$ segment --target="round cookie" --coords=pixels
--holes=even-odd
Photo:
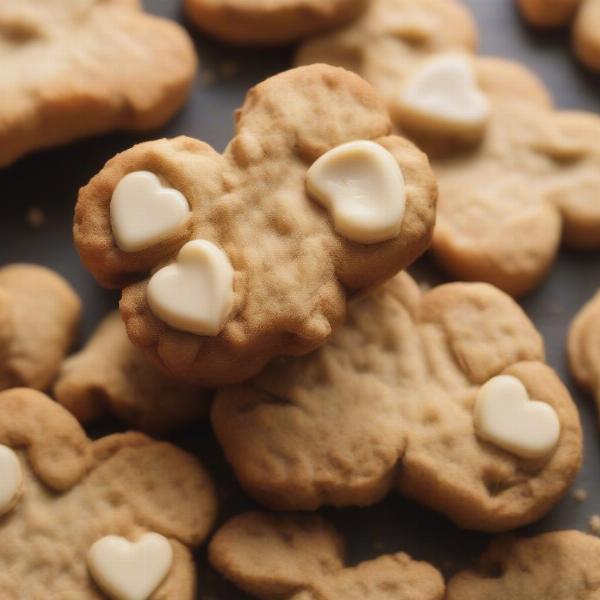
[[[144,131],[161,127],[180,109],[188,95],[196,70],[197,59],[190,38],[181,27],[170,21],[145,14],[136,0],[20,0],[0,3],[0,98],[0,167],[8,165],[29,152],[70,142],[83,137],[115,130]]]
[[[208,390],[195,388],[177,383],[149,364],[140,350],[131,344],[119,315],[117,311],[107,316],[81,351],[66,359],[63,363],[53,388],[54,398],[85,424],[109,411],[141,431],[157,434],[161,434],[190,423],[207,414],[212,393]]]
[[[581,0],[518,0],[518,5],[524,18],[531,24],[540,27],[553,27],[562,26],[568,23],[574,16]]]
[[[123,599],[131,597],[153,600],[193,600],[196,596],[196,577],[191,551],[206,538],[216,517],[217,501],[211,480],[196,459],[168,443],[157,442],[139,433],[116,434],[91,442],[71,414],[39,392],[22,388],[0,393],[0,439],[18,458],[23,480],[20,498],[0,523],[3,547],[0,551],[0,594],[3,598],[85,600]],[[0,478],[3,486],[6,480],[4,472]]]
[[[344,317],[347,298],[388,279],[418,257],[429,245],[434,222],[437,187],[426,156],[402,137],[388,135],[392,126],[382,101],[368,84],[350,72],[324,65],[312,65],[276,75],[251,90],[242,109],[236,114],[237,134],[222,155],[200,141],[184,137],[141,144],[115,157],[80,192],[75,214],[74,238],[82,260],[102,285],[124,289],[120,306],[130,339],[152,360],[177,378],[197,385],[210,386],[240,381],[258,372],[274,355],[307,353],[325,342]],[[115,229],[139,250],[126,252],[116,243]],[[375,232],[386,236],[359,242],[353,240]],[[310,178],[314,196],[306,190]],[[182,211],[182,198],[190,207]]]
[[[23,264],[12,264],[0,268],[0,391],[11,387],[24,386],[44,390],[51,384],[64,357],[72,345],[78,332],[81,310],[80,299],[68,283],[58,274],[42,266]]]
[[[460,572],[449,581],[446,600],[566,600],[596,600],[598,587],[598,572],[600,568],[600,540],[596,537],[584,534],[578,531],[560,531],[540,535],[526,539],[501,539],[494,542],[481,560],[480,569]]]
[[[209,558],[215,569],[241,589],[255,597],[267,600],[274,598],[301,600],[312,598],[335,600],[342,598],[349,600],[441,600],[444,596],[445,586],[440,573],[428,563],[415,561],[405,554],[384,555],[353,567],[344,566],[344,542],[332,526],[319,516],[280,515],[252,512],[233,517],[219,529],[212,540],[209,549]]]
[[[226,42],[244,45],[272,45],[287,44],[329,28],[343,24],[358,16],[368,6],[368,0],[185,0],[185,9],[189,18],[195,26]]]
[[[507,530],[540,519],[567,490],[580,467],[582,436],[578,414],[572,399],[552,369],[544,364],[543,340],[513,299],[488,284],[454,283],[440,286],[423,295],[408,275],[402,273],[375,292],[351,304],[346,323],[325,346],[304,358],[276,360],[252,381],[219,390],[212,411],[212,422],[218,439],[243,488],[262,504],[280,510],[313,510],[323,505],[371,505],[394,489],[448,516],[461,527],[489,531]],[[476,406],[498,387],[498,375],[507,376],[526,390],[519,397],[494,393],[494,431],[475,421]],[[559,435],[538,420],[539,403],[543,403],[559,422]],[[545,440],[543,454],[531,459],[529,441],[542,433]],[[510,442],[517,441],[521,448],[506,450]]]
[[[570,327],[568,339],[568,356],[571,373],[579,385],[594,395],[598,406],[600,406],[600,291],[581,309],[574,319]]]

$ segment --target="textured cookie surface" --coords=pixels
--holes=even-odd
[[[568,340],[568,356],[572,375],[580,386],[594,394],[597,403],[600,407],[600,291],[580,311],[574,319],[570,328]]]
[[[254,88],[236,117],[237,133],[223,155],[203,143],[186,137],[143,143],[117,156],[81,191],[76,210],[74,232],[79,254],[98,280],[105,285],[124,288],[120,307],[130,337],[155,362],[177,377],[203,386],[239,381],[257,372],[273,355],[306,353],[324,343],[344,316],[347,297],[393,276],[423,252],[429,243],[435,215],[436,184],[425,155],[401,137],[387,135],[392,127],[385,107],[372,88],[356,75],[331,66],[313,65],[277,75]],[[399,235],[377,244],[354,243],[336,233],[328,213],[306,193],[306,170],[328,150],[352,140],[372,140],[388,150],[401,168],[405,182],[406,206]],[[231,313],[217,336],[204,336],[177,331],[153,315],[147,300],[148,276],[175,259],[178,249],[189,240],[207,240],[226,254],[235,272]],[[128,253],[118,249],[111,230],[110,207],[113,190],[127,173],[142,170],[159,174],[188,200],[191,210],[189,221],[176,233],[140,252]]]
[[[449,581],[446,600],[597,600],[600,583],[600,542],[598,538],[575,531],[560,531],[540,535],[528,539],[512,540],[501,540],[494,542],[482,559],[480,570],[461,572]]]
[[[77,333],[81,311],[80,300],[67,282],[57,274],[43,267],[24,264],[15,264],[0,268],[0,390],[18,386],[25,386],[43,390],[50,385],[58,370],[62,360],[72,344]]]
[[[132,433],[113,435],[91,442],[72,416],[60,406],[38,392],[22,388],[0,393],[0,443],[9,446],[18,454],[24,478],[23,493],[17,504],[0,522],[0,535],[4,543],[0,553],[0,594],[3,598],[81,600],[103,600],[107,599],[92,582],[86,567],[86,555],[91,545],[105,536],[117,535],[133,541],[150,531],[168,538],[173,552],[173,560],[169,573],[160,587],[150,596],[151,600],[193,600],[195,596],[195,572],[190,550],[205,539],[214,520],[216,511],[216,497],[209,477],[195,459],[169,444],[156,442],[142,434]]]
[[[174,23],[142,13],[137,0],[20,0],[0,3],[0,96],[2,100],[0,111],[0,166],[7,165],[30,151],[66,143],[81,137],[117,129],[146,130],[161,126],[180,108],[186,97],[196,69],[196,57],[187,33]]]
[[[237,44],[282,44],[292,42],[325,29],[342,24],[357,16],[366,8],[368,0],[185,0],[186,13],[196,26],[225,41]]]
[[[353,567],[346,567],[344,563],[344,543],[335,530],[320,517],[275,515],[264,513],[246,513],[230,520],[217,532],[210,545],[209,554],[212,565],[237,586],[252,595],[266,600],[274,598],[301,600],[336,600],[343,598],[350,600],[442,600],[444,593],[444,583],[439,572],[429,564],[415,561],[405,554],[385,555]]]
[[[581,463],[581,433],[578,414],[570,396],[554,372],[544,364],[542,339],[517,304],[509,296],[486,284],[455,283],[441,286],[423,295],[409,277],[403,273],[372,294],[351,304],[347,324],[323,347],[307,357],[277,361],[248,383],[221,389],[213,406],[212,420],[218,438],[243,487],[260,502],[274,508],[311,510],[323,505],[364,505],[376,502],[393,488],[449,516],[463,527],[492,531],[505,530],[538,519],[565,493]],[[531,398],[549,404],[557,413],[562,430],[555,450],[544,459],[524,460],[482,440],[475,434],[473,408],[480,386],[499,374],[513,375],[524,384]]]
[[[147,362],[142,352],[130,342],[118,313],[113,313],[106,317],[83,350],[64,361],[54,386],[54,397],[83,423],[110,412],[130,423],[138,429],[152,433],[163,433],[196,420],[207,413],[211,394],[206,390],[198,389],[175,382]]]
[[[600,118],[592,113],[556,111],[542,83],[522,66],[508,61],[473,57],[470,61],[476,82],[489,104],[489,118],[475,140],[470,129],[463,133],[465,140],[454,131],[450,134],[431,124],[421,128],[413,115],[403,111],[399,100],[403,86],[433,57],[442,56],[442,52],[468,52],[474,48],[475,31],[463,9],[425,0],[413,3],[396,0],[376,0],[365,17],[345,30],[310,41],[298,52],[297,61],[302,64],[319,61],[343,65],[368,79],[385,98],[396,128],[411,137],[430,155],[440,188],[437,223],[432,248],[442,264],[457,278],[491,283],[514,295],[522,294],[534,288],[545,276],[553,262],[562,240],[575,248],[592,249],[600,247],[600,168]],[[395,34],[394,23],[399,23],[401,34]],[[415,30],[420,32],[417,42]]]

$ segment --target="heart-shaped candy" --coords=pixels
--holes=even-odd
[[[547,403],[531,400],[525,387],[519,379],[508,375],[501,375],[491,379],[481,387],[477,396],[474,411],[474,423],[477,435],[499,447],[523,458],[532,459],[545,457],[556,447],[560,434],[560,423],[554,408]]]
[[[136,171],[123,177],[113,192],[110,209],[112,232],[118,247],[125,252],[135,252],[148,248],[178,231],[188,220],[190,213],[190,207],[185,197],[177,190],[164,186],[159,177],[153,173],[146,171]]]
[[[156,533],[147,533],[138,541],[133,543],[119,536],[107,536],[94,543],[89,550],[87,559],[90,572],[97,585],[110,597],[116,600],[147,600],[167,576],[172,564],[173,554],[171,545],[165,537]]]
[[[483,126],[489,116],[489,104],[487,98],[478,87],[472,64],[468,57],[458,54],[443,54],[427,61],[407,79],[403,86],[398,100],[400,106],[407,114],[429,119],[441,126],[462,127],[470,129]]]
[[[23,475],[21,465],[17,456],[12,449],[4,445],[0,445],[0,515],[5,514],[14,508],[21,495],[23,486]]]
[[[150,279],[147,290],[147,299],[152,312],[159,318],[176,329],[201,335],[212,336],[218,335],[233,306],[233,284],[234,270],[226,254],[211,242],[204,240],[195,240],[184,244],[178,255],[177,262],[160,269]]]
[[[341,235],[353,241],[365,244],[373,244],[394,238],[399,234],[404,216],[406,199],[404,178],[401,169],[392,154],[380,145],[370,141],[356,141],[341,145],[324,154],[311,166],[306,175],[307,189],[310,195],[329,210],[336,230]]]

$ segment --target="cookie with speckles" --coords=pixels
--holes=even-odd
[[[495,541],[481,559],[479,568],[460,572],[448,582],[447,600],[575,600],[594,600],[598,597],[600,561],[600,539],[577,531],[559,531],[540,535],[526,539],[502,539]]]
[[[384,103],[368,83],[346,70],[325,65],[311,65],[279,74],[252,88],[236,117],[236,135],[222,155],[203,142],[186,137],[142,143],[114,157],[80,192],[76,208],[74,229],[75,243],[84,263],[103,286],[122,288],[120,308],[130,339],[154,362],[177,379],[208,387],[241,381],[257,373],[273,356],[305,354],[323,344],[343,320],[348,299],[388,279],[415,260],[429,245],[434,224],[437,186],[426,156],[405,138],[390,134],[392,126]],[[359,162],[367,184],[392,177],[399,189],[391,197],[405,206],[397,229],[379,241],[358,242],[339,232],[334,216],[307,191],[308,170],[353,141],[375,154],[377,163]],[[141,219],[127,218],[129,207],[153,222],[152,236],[144,238],[145,247],[122,250],[114,222],[123,216],[124,232],[135,233]],[[361,209],[377,211],[378,195],[352,190],[355,180],[339,173],[336,188],[346,200],[365,199]],[[191,313],[200,309],[203,295],[212,320],[208,329],[196,329],[174,318],[175,309]],[[164,233],[164,219],[149,219],[148,213],[165,208],[174,226]],[[157,296],[168,297],[169,307],[157,306]],[[124,208],[123,214],[114,211],[115,205]],[[387,211],[378,214],[387,220]]]
[[[521,309],[508,295],[485,283],[453,283],[439,286],[424,294],[407,274],[401,274],[381,288],[351,305],[347,322],[324,347],[303,358],[277,360],[251,381],[219,390],[211,413],[215,433],[242,486],[260,503],[277,510],[314,510],[321,506],[369,506],[394,489],[448,516],[461,527],[489,531],[508,530],[541,518],[569,488],[581,464],[582,436],[578,413],[570,395],[553,370],[545,364],[542,338]],[[530,398],[553,409],[561,427],[555,448],[534,459],[516,455],[481,437],[475,418],[475,407],[484,386],[501,375],[519,380]],[[518,416],[509,429],[518,428]],[[501,404],[511,398],[499,398]]]
[[[170,559],[165,576],[149,594],[134,596],[155,600],[193,600],[196,596],[196,575],[191,551],[205,540],[216,517],[217,502],[211,479],[196,459],[170,444],[155,441],[145,435],[133,432],[112,435],[91,442],[73,417],[65,409],[39,392],[23,388],[16,388],[0,394],[0,441],[3,451],[17,457],[21,481],[13,502],[0,523],[0,535],[4,543],[0,554],[0,595],[4,598],[39,600],[43,598],[60,598],[66,600],[103,600],[128,596],[102,592],[90,576],[85,558],[93,544],[110,536],[119,536],[131,543],[136,543],[149,533],[160,537]],[[155,575],[148,570],[141,570],[141,580]],[[7,480],[4,470],[0,490],[4,493]],[[139,569],[128,556],[130,571]],[[6,468],[6,462],[0,462],[0,468]]]
[[[267,600],[274,598],[285,600],[336,600],[343,598],[350,600],[439,600],[443,599],[445,586],[440,573],[428,563],[415,561],[403,553],[384,555],[351,567],[345,565],[344,542],[335,529],[319,516],[281,515],[254,512],[240,515],[225,523],[215,535],[209,547],[209,555],[212,565],[225,577],[241,589],[255,597]]]

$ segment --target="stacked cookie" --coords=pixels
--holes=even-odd
[[[186,136],[142,142],[116,155],[79,191],[74,218],[74,243],[83,263],[102,286],[121,291],[119,311],[108,315],[82,349],[70,356],[81,316],[81,301],[66,280],[45,268],[20,263],[0,269],[0,534],[8,542],[1,554],[0,597],[10,599],[193,600],[198,592],[192,552],[207,540],[217,520],[218,490],[201,462],[175,445],[152,438],[195,423],[206,417],[241,489],[265,510],[240,513],[221,525],[207,548],[210,565],[241,591],[263,600],[454,600],[595,598],[598,540],[577,532],[556,532],[527,539],[497,538],[475,568],[460,571],[447,582],[435,566],[393,550],[356,565],[347,559],[344,540],[328,520],[311,512],[324,507],[366,507],[396,491],[466,529],[500,534],[542,519],[568,491],[582,463],[582,431],[578,411],[565,385],[546,362],[543,337],[513,297],[535,288],[551,267],[562,241],[585,251],[600,248],[599,117],[556,110],[543,84],[521,64],[476,56],[477,30],[471,15],[456,0],[284,1],[190,0],[184,4],[193,23],[217,37],[239,44],[280,44],[338,26],[303,43],[296,56],[297,66],[253,86],[235,117],[235,135],[221,154],[201,140]],[[0,24],[15,35],[0,37],[0,63],[19,76],[1,83],[23,106],[1,122],[0,163],[7,164],[29,151],[115,128],[142,130],[162,124],[184,103],[197,63],[188,38],[177,26],[144,14],[134,0],[51,0],[41,20],[30,1],[0,8]],[[576,317],[568,343],[573,372],[580,384],[600,394],[599,306],[596,298]],[[447,271],[462,280],[423,290],[406,271],[429,247]],[[115,433],[92,441],[81,427],[111,414],[146,433]],[[107,68],[117,57],[127,66],[123,80]],[[48,55],[44,78],[28,69]],[[65,43],[64,31],[75,27],[78,43]]]

